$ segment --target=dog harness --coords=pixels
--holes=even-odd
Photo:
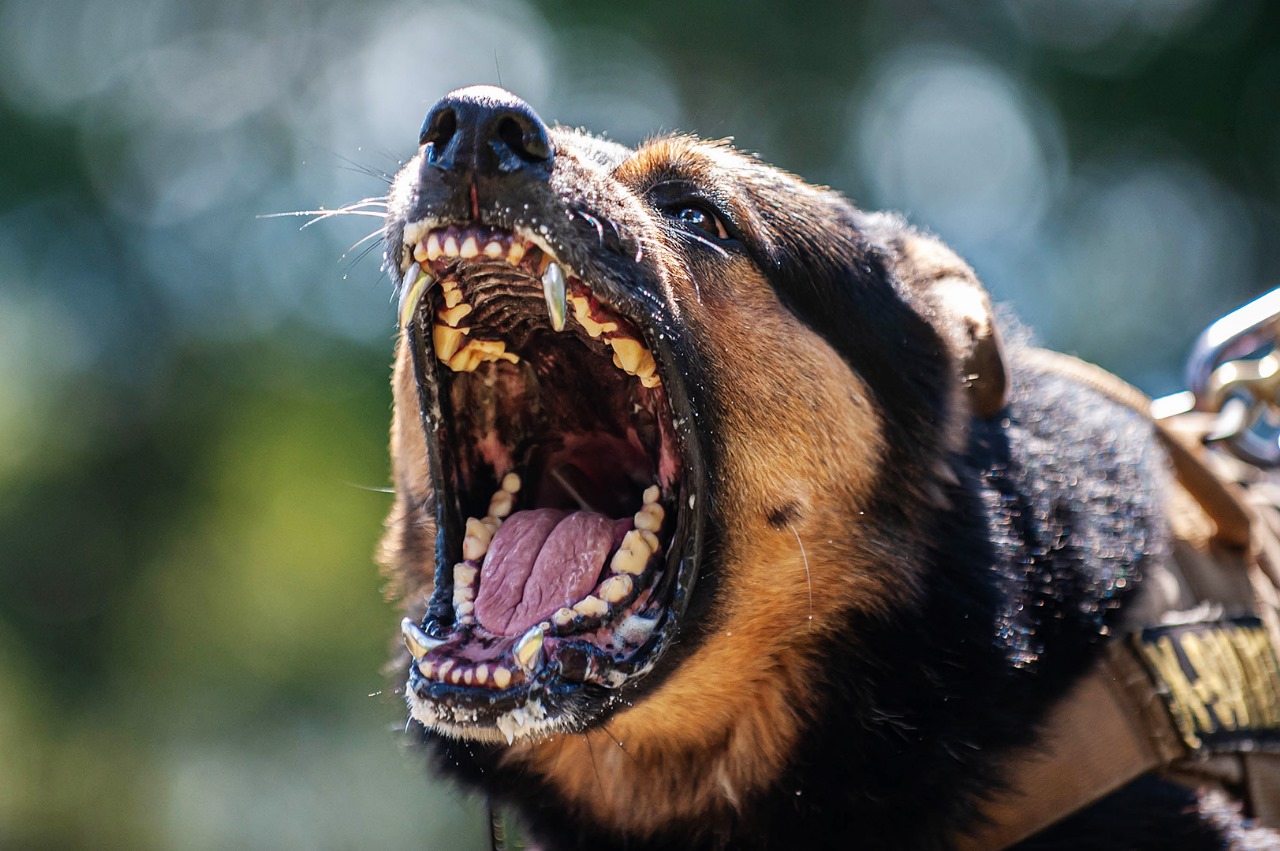
[[[1204,444],[1221,418],[1195,411],[1152,421],[1170,459],[1176,481],[1166,504],[1173,540],[1172,557],[1148,572],[1118,634],[1094,668],[1045,717],[1037,744],[1009,756],[1005,789],[986,801],[978,826],[955,842],[960,851],[989,851],[1008,847],[1081,810],[1144,774],[1153,773],[1193,786],[1219,788],[1243,803],[1245,815],[1269,826],[1280,826],[1280,645],[1280,481],[1254,465]],[[1147,415],[1151,400],[1112,374],[1077,359],[1042,350],[1027,351],[1033,365],[1076,381]]]

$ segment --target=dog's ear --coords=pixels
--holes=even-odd
[[[989,295],[972,269],[957,254],[935,238],[902,226],[888,241],[896,274],[930,314],[929,319],[948,346],[961,370],[960,376],[975,416],[986,419],[997,414],[1006,406],[1009,380],[1001,338],[995,322]]]

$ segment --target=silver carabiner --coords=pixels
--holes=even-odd
[[[1214,428],[1205,440],[1221,443],[1240,459],[1264,468],[1280,466],[1280,354],[1277,343],[1280,326],[1280,288],[1276,288],[1235,310],[1208,326],[1197,339],[1187,365],[1187,385],[1194,398],[1194,410],[1219,414]]]

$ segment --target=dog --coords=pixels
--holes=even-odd
[[[391,447],[396,497],[380,552],[406,609],[401,670],[412,723],[442,772],[512,811],[535,845],[551,849],[983,848],[993,800],[1009,789],[1055,715],[1111,647],[1145,578],[1170,560],[1166,461],[1148,417],[1082,382],[1017,356],[1024,344],[1003,341],[987,294],[971,267],[939,241],[890,214],[862,212],[844,198],[717,142],[670,134],[631,149],[578,130],[547,126],[528,104],[504,90],[480,85],[447,94],[425,117],[418,152],[395,177],[388,196],[385,265],[400,294]],[[1148,775],[1057,819],[1020,848],[1268,848],[1275,836],[1246,822],[1224,799]]]

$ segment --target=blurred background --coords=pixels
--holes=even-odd
[[[372,217],[342,216],[299,230],[305,218],[262,218],[264,214],[335,207],[385,193],[385,175],[413,152],[422,116],[438,96],[463,83],[502,82],[551,120],[588,126],[629,144],[672,128],[723,138],[874,208],[896,208],[957,247],[1046,344],[1098,361],[1156,395],[1180,389],[1182,359],[1202,326],[1280,279],[1280,5],[1259,0],[900,0],[643,4],[566,0],[283,0],[3,0],[0,4],[0,848],[481,848],[481,810],[445,787],[431,786],[396,734],[405,717],[395,685],[381,671],[398,620],[370,558],[387,506],[388,369],[395,321]]]

